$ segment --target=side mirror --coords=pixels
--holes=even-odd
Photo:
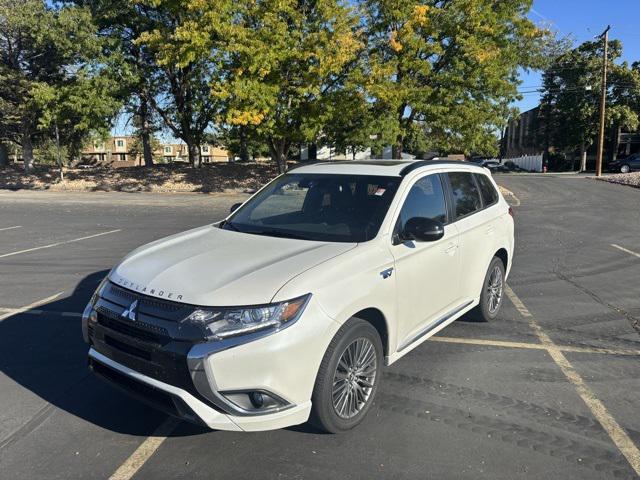
[[[242,204],[242,202],[241,202],[233,204],[230,208],[230,213],[232,213],[239,208]]]
[[[405,224],[404,228],[400,234],[401,240],[413,240],[423,242],[428,242],[440,240],[444,235],[444,225],[438,221],[423,217],[411,217]]]

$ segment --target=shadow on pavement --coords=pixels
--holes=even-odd
[[[91,373],[87,365],[88,346],[82,338],[80,317],[74,316],[62,316],[61,312],[81,312],[102,279],[107,275],[108,271],[104,270],[90,274],[81,281],[70,296],[36,307],[48,313],[37,314],[26,312],[11,316],[0,322],[0,371],[18,384],[54,406],[86,421],[112,431],[133,435],[149,436],[164,419],[165,415],[131,398],[106,384]],[[199,434],[205,431],[189,429],[187,435]],[[8,440],[0,438],[0,442],[6,444]],[[21,401],[20,392],[15,401]]]

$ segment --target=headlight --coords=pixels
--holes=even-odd
[[[267,330],[277,331],[295,322],[302,313],[311,295],[306,295],[292,300],[261,306],[214,308],[209,309],[200,308],[191,313],[184,321],[189,323],[201,329],[204,337],[208,340],[218,341],[224,339]]]
[[[82,315],[82,331],[85,342],[90,343],[89,334],[89,329],[88,327],[90,322],[93,323],[96,321],[97,317],[96,311],[93,308],[98,299],[99,294],[106,283],[108,279],[107,275],[101,282],[92,296],[89,302],[85,308]]]

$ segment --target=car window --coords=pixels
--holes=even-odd
[[[277,178],[238,209],[222,224],[222,228],[253,234],[304,239],[309,240],[347,242],[365,242],[375,237],[401,181],[401,177],[370,176],[366,175],[312,174],[291,173]]]
[[[498,202],[499,197],[497,192],[494,186],[491,181],[487,175],[479,174],[475,174],[476,179],[479,185],[485,207],[490,206]]]
[[[471,173],[467,172],[452,172],[448,174],[454,199],[454,209],[456,218],[460,218],[470,214],[481,209],[481,204],[480,193]]]
[[[400,212],[399,219],[399,228],[403,230],[406,221],[413,217],[424,217],[444,223],[446,223],[447,217],[447,212],[444,192],[439,174],[433,174],[421,178],[412,186]]]

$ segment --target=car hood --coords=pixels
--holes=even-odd
[[[244,233],[221,229],[214,225],[209,225],[159,240],[141,247],[130,253],[110,273],[110,280],[123,287],[151,296],[195,305],[214,306],[252,305],[269,303],[283,285],[297,275],[329,259],[342,254],[355,247],[356,243],[323,242],[271,237]]]

